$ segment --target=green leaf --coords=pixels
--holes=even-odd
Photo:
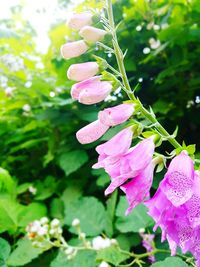
[[[189,154],[189,155],[193,155],[195,153],[196,149],[196,145],[194,144],[192,144],[188,146],[187,145],[186,149]]]
[[[18,216],[18,226],[25,227],[31,222],[45,216],[47,212],[47,209],[45,205],[40,203],[32,203],[27,206],[22,206],[21,204],[21,210]]]
[[[181,259],[177,257],[169,257],[167,258],[163,261],[158,262],[151,265],[151,267],[170,267],[168,266],[172,267],[170,266],[183,267],[188,267],[188,265]]]
[[[1,199],[0,200],[0,232],[9,231],[16,231],[18,222],[18,212],[19,212],[21,208],[19,204],[13,200],[12,200],[9,198],[3,198]]]
[[[117,266],[122,262],[129,258],[130,258],[130,256],[126,254],[121,252],[118,247],[114,246],[112,246],[98,251],[97,256],[97,260],[100,260],[108,262],[114,265],[115,266]]]
[[[15,195],[15,183],[11,177],[8,171],[2,168],[0,168],[0,193],[3,194],[9,194],[14,197]]]
[[[43,251],[41,248],[34,248],[32,245],[31,241],[27,239],[20,239],[17,244],[17,248],[12,252],[7,261],[8,265],[13,266],[22,266],[32,261],[33,259],[38,257]]]
[[[0,265],[1,267],[5,267],[7,266],[6,261],[9,255],[11,250],[10,245],[5,239],[1,238],[0,239]]]
[[[84,197],[80,199],[71,203],[68,207],[65,207],[65,223],[70,226],[71,226],[72,222],[77,217],[80,221],[81,230],[88,236],[95,236],[99,234],[104,230],[105,224],[105,209],[101,202],[99,202],[97,198],[91,197]],[[70,231],[75,232],[76,232],[74,228],[70,228]]]
[[[51,203],[50,208],[50,213],[51,217],[60,219],[61,221],[64,217],[64,204],[62,200],[58,198],[54,198]]]
[[[115,215],[115,211],[117,199],[117,190],[116,190],[107,201],[106,218],[106,224],[105,228],[106,234],[110,237],[114,236],[113,235],[113,224]]]
[[[56,258],[51,262],[50,267],[72,267],[94,267],[96,266],[95,262],[96,254],[94,251],[82,250],[84,251],[79,251],[73,259],[69,261],[68,259],[67,261],[67,256],[64,252],[60,250]]]
[[[147,215],[147,208],[142,204],[139,205],[127,216],[124,215],[126,210],[128,207],[127,201],[125,197],[120,197],[120,199],[119,203],[117,207],[116,216],[118,217],[116,221],[116,228],[120,231],[124,233],[131,232],[137,232],[142,228],[146,228],[146,227],[151,225],[153,222],[150,216]]]
[[[72,173],[79,169],[80,167],[88,161],[88,157],[87,153],[83,150],[76,150],[72,151],[65,153],[60,156],[59,163],[60,166],[64,171],[66,175],[67,176]]]

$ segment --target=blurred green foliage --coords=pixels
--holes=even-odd
[[[109,102],[87,107],[71,100],[70,93],[71,82],[66,79],[66,70],[71,64],[92,59],[92,53],[88,53],[80,58],[67,61],[61,59],[59,48],[65,41],[65,37],[72,40],[77,38],[66,26],[64,20],[52,27],[49,33],[51,44],[47,54],[43,55],[36,52],[34,40],[34,31],[28,23],[23,20],[23,30],[17,29],[15,23],[20,16],[20,9],[13,9],[13,19],[1,21],[4,26],[0,30],[0,162],[0,232],[2,236],[0,240],[0,266],[49,266],[53,267],[70,266],[93,267],[102,260],[106,260],[113,266],[117,266],[127,258],[123,253],[109,249],[97,253],[81,251],[72,262],[68,262],[64,253],[51,250],[40,256],[41,250],[32,248],[29,241],[22,239],[27,224],[44,216],[61,219],[63,225],[65,238],[71,243],[75,238],[71,224],[74,218],[80,218],[82,228],[89,238],[103,233],[118,240],[122,248],[143,251],[138,233],[140,227],[152,232],[153,221],[147,216],[144,206],[138,206],[128,218],[124,216],[126,205],[124,197],[112,196],[107,200],[104,196],[104,188],[109,182],[109,177],[102,171],[90,169],[97,157],[94,147],[102,141],[110,138],[117,130],[113,129],[100,140],[90,145],[80,146],[75,137],[76,131],[96,118],[98,111],[102,108],[122,101],[122,96]],[[198,151],[200,146],[198,142],[200,125],[199,115],[200,101],[200,79],[199,75],[200,65],[200,2],[196,0],[161,0],[157,1],[131,0],[114,1],[114,11],[116,22],[122,22],[118,30],[119,40],[123,50],[128,49],[125,62],[129,79],[133,88],[140,80],[140,85],[137,93],[145,105],[151,105],[159,119],[171,133],[179,125],[178,140],[185,140],[186,144],[197,143]],[[168,258],[162,263],[157,263],[151,266],[188,266],[179,258]],[[98,47],[98,52],[93,46],[90,51],[100,56],[104,56],[111,65],[116,66],[115,60]],[[82,4],[77,9],[102,7],[102,0],[97,3],[93,0]],[[61,7],[64,1],[59,1]],[[166,256],[161,255],[159,260]]]

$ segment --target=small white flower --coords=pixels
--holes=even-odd
[[[49,232],[50,235],[55,235],[56,234],[56,230],[54,229],[50,229]]]
[[[153,28],[155,31],[160,30],[160,26],[156,24],[153,26]]]
[[[76,218],[76,220],[75,218],[72,222],[72,226],[75,227],[80,225],[80,220]]]
[[[52,220],[51,223],[51,227],[54,228],[58,227],[60,224],[60,220],[59,220],[56,218]]]
[[[95,250],[99,250],[104,248],[112,246],[111,245],[111,240],[107,238],[105,238],[105,239],[100,236],[95,237],[92,241],[92,246]]]
[[[153,28],[154,24],[154,22],[151,22],[147,24],[146,28],[147,30],[151,30]]]
[[[22,111],[29,112],[31,110],[31,106],[29,104],[25,104],[22,109],[24,110]]]
[[[37,62],[35,66],[37,69],[44,69],[44,64],[41,62]]]
[[[145,229],[144,228],[140,228],[139,231],[140,235],[141,234],[145,233]]]
[[[137,25],[139,26],[136,26],[136,31],[141,31],[142,30],[142,26],[141,25]]]
[[[73,254],[74,250],[72,247],[68,247],[64,252],[66,252],[64,253],[68,255]]]
[[[150,52],[151,51],[149,47],[145,47],[143,50],[143,54],[149,54]]]
[[[55,97],[56,93],[55,95],[55,92],[52,91],[49,93],[50,97],[53,97],[51,98]]]
[[[57,231],[58,234],[62,234],[63,231],[62,228],[58,228]]]
[[[37,232],[38,236],[42,236],[46,235],[48,231],[47,230],[45,227],[40,227],[40,228]]]
[[[140,83],[143,82],[143,78],[141,76],[138,80]]]
[[[113,245],[117,245],[118,243],[116,239],[111,239],[111,244]]]
[[[27,81],[25,84],[26,89],[27,88],[30,88],[32,86],[32,82],[31,81]]]
[[[109,267],[109,264],[106,262],[104,261],[100,263],[99,267]]]
[[[48,219],[47,217],[43,217],[40,219],[40,223],[43,224],[47,224],[49,220]]]
[[[153,38],[150,38],[149,40],[150,46],[152,49],[156,49],[161,45],[160,40],[157,40]]]
[[[29,186],[28,191],[34,195],[36,194],[37,190],[38,189],[33,186]]]

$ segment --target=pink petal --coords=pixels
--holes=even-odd
[[[104,109],[104,110],[99,112],[98,117],[99,120],[103,123],[109,126],[114,126],[122,123],[128,120],[132,115],[134,111],[134,107],[133,104],[123,104],[110,108]]]
[[[183,204],[191,198],[193,193],[194,187],[194,165],[191,159],[185,152],[181,152],[181,154],[177,156],[172,160],[170,164],[167,172],[161,185],[161,190],[165,193],[166,197],[170,200],[173,205],[177,207]]]
[[[103,124],[97,120],[91,123],[79,130],[76,134],[76,136],[78,140],[81,144],[87,144],[95,141],[101,137],[109,128],[109,127]]]

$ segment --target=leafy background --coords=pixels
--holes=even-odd
[[[123,94],[114,97],[105,103],[87,107],[71,100],[70,95],[71,82],[66,79],[66,70],[71,64],[93,59],[90,52],[80,58],[66,61],[60,58],[59,48],[67,39],[77,39],[66,26],[64,21],[59,21],[53,24],[49,32],[51,43],[46,54],[37,53],[34,40],[35,32],[30,23],[21,19],[22,7],[12,7],[12,19],[1,20],[0,37],[0,152],[0,266],[48,266],[53,267],[68,266],[95,267],[102,260],[108,261],[113,266],[117,266],[127,258],[113,247],[96,253],[89,251],[82,251],[72,261],[68,262],[63,252],[53,249],[42,254],[42,250],[32,247],[29,241],[23,238],[27,223],[44,216],[61,219],[66,240],[71,244],[78,242],[70,224],[75,217],[80,219],[82,229],[90,239],[103,233],[110,237],[116,238],[123,249],[144,252],[138,232],[141,227],[152,233],[153,220],[147,215],[144,205],[138,206],[128,217],[124,216],[127,203],[121,192],[115,193],[108,198],[104,198],[104,190],[109,182],[109,177],[101,170],[92,170],[91,166],[98,159],[94,148],[99,143],[107,140],[118,131],[117,127],[111,130],[100,140],[93,144],[82,146],[76,141],[75,134],[78,129],[95,119],[99,110],[107,106],[122,102]],[[199,64],[200,52],[200,4],[198,0],[170,0],[149,1],[119,0],[114,2],[115,22],[123,21],[118,31],[119,41],[124,52],[127,48],[126,67],[129,79],[133,87],[140,81],[137,93],[146,106],[152,106],[161,123],[171,132],[179,125],[178,141],[197,144],[197,153],[200,148],[199,139],[200,122],[199,118],[200,102],[199,96],[200,90]],[[189,266],[179,258],[175,257],[165,259],[166,255],[157,254],[157,262],[152,267],[177,266]],[[161,44],[157,49],[151,49],[150,54],[144,54],[143,49],[149,46],[149,38],[160,40]],[[76,9],[101,7],[103,3],[92,0],[80,4]],[[98,55],[104,56],[111,65],[116,66],[116,61],[101,49],[96,50],[95,46],[90,49]],[[167,247],[167,243],[161,244],[159,229],[156,233],[156,242],[159,247]],[[58,5],[59,9],[67,9],[69,2],[59,0]],[[154,191],[162,177],[162,173],[155,177]],[[17,29],[16,24],[20,20],[23,25],[23,29]],[[30,185],[37,189],[36,194],[30,193]],[[166,144],[162,151],[170,151],[171,147]],[[146,260],[146,266],[152,265]],[[39,68],[42,63],[45,68]]]

